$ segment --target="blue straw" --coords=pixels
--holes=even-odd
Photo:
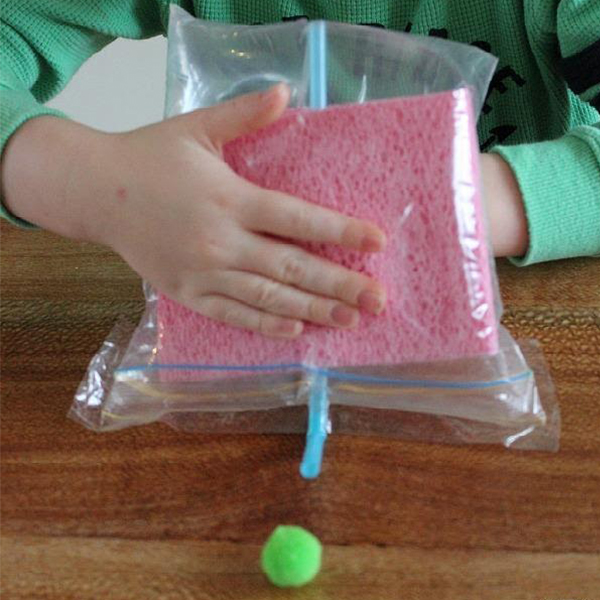
[[[320,474],[324,448],[329,429],[329,415],[328,381],[326,373],[320,372],[310,378],[310,393],[308,405],[308,424],[305,451],[300,468],[300,472],[303,477],[309,479],[316,478]],[[309,71],[309,104],[311,109],[324,109],[327,105],[327,71],[326,42],[326,23],[322,21],[317,21],[309,24],[308,37]]]
[[[300,473],[304,478],[311,479],[318,477],[320,473],[324,447],[330,427],[328,414],[329,410],[328,385],[327,375],[318,374],[313,378],[311,378],[310,387],[308,427],[305,450],[300,468]]]
[[[309,69],[309,105],[311,109],[324,109],[327,105],[327,75],[326,34],[326,25],[325,21],[317,21],[309,24],[308,37]]]

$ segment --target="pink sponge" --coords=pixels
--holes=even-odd
[[[389,242],[384,254],[364,254],[324,245],[306,245],[316,253],[377,278],[387,287],[389,301],[384,313],[376,318],[363,313],[358,331],[350,331],[307,325],[304,334],[296,341],[274,340],[209,320],[162,296],[158,301],[158,319],[161,335],[157,361],[163,363],[225,365],[229,366],[304,363],[327,367],[403,363],[497,352],[497,332],[492,281],[480,203],[477,141],[469,91],[465,90],[352,105],[338,105],[322,111],[289,110],[276,124],[227,145],[224,158],[238,174],[264,187],[283,191],[348,214],[373,220],[387,232]],[[169,378],[189,378],[184,372],[172,372]],[[195,379],[215,376],[195,373]]]

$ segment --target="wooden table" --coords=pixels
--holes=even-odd
[[[503,323],[516,335],[540,339],[549,362],[562,407],[562,444],[559,454],[507,450],[501,447],[428,445],[395,440],[334,435],[328,443],[324,473],[316,482],[303,481],[296,473],[305,440],[299,435],[215,436],[179,433],[161,424],[98,435],[65,418],[72,396],[89,360],[120,315],[137,319],[143,306],[139,280],[114,255],[100,248],[65,241],[47,233],[29,233],[2,225],[2,600],[196,600],[226,598],[505,600],[600,600],[600,260],[576,260],[518,270],[505,263],[499,267],[506,310]],[[265,583],[258,566],[259,547],[273,527],[282,522],[307,526],[326,543],[323,572],[315,583],[298,591],[279,591]]]

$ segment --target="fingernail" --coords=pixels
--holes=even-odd
[[[302,332],[303,328],[303,324],[301,321],[287,320],[281,320],[276,323],[274,330],[275,335],[287,337],[294,337],[298,335]]]
[[[376,315],[380,314],[384,307],[385,302],[384,298],[381,294],[370,291],[362,291],[358,298],[358,304],[361,309]]]
[[[262,99],[265,103],[270,103],[275,101],[278,97],[283,87],[283,83],[279,83],[269,88],[269,89],[264,92]]]
[[[359,315],[357,311],[343,304],[336,304],[331,311],[331,317],[335,324],[342,327],[355,327],[357,324],[359,319]]]
[[[363,237],[361,244],[361,250],[365,252],[377,252],[382,250],[385,245],[385,239],[382,235],[368,234]]]

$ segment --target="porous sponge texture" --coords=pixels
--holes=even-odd
[[[359,329],[352,331],[309,325],[297,340],[275,340],[212,321],[161,295],[157,306],[160,337],[158,361],[162,363],[228,365],[259,365],[303,362],[325,367],[404,363],[493,353],[497,351],[497,323],[494,308],[494,291],[482,212],[475,121],[468,89],[436,94],[333,107],[320,111],[289,109],[279,121],[256,133],[231,142],[224,148],[224,158],[236,173],[261,186],[292,194],[326,207],[375,222],[388,234],[388,245],[383,253],[365,254],[331,245],[303,244],[307,248],[324,257],[377,278],[387,287],[388,305],[379,317],[362,314]],[[173,378],[188,378],[190,373],[180,372]]]

